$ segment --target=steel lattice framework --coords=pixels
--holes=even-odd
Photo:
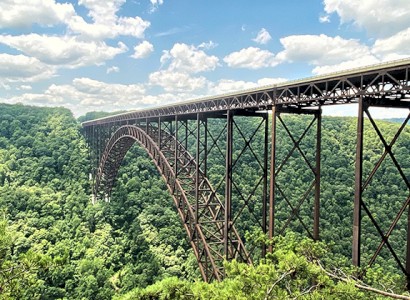
[[[284,233],[290,222],[297,220],[310,236],[317,241],[320,237],[321,139],[322,130],[321,107],[330,105],[358,103],[358,117],[355,171],[355,196],[354,200],[352,256],[354,265],[361,266],[361,227],[363,215],[368,217],[380,236],[381,242],[368,263],[373,264],[383,248],[387,248],[410,283],[410,213],[407,231],[407,254],[406,263],[401,260],[388,240],[404,213],[409,209],[410,197],[404,200],[389,228],[384,231],[363,199],[363,194],[386,157],[390,157],[410,195],[409,174],[405,174],[392,149],[409,120],[409,116],[389,143],[378,128],[369,111],[369,106],[410,109],[410,60],[402,60],[379,65],[295,81],[160,107],[130,112],[90,121],[83,122],[84,132],[90,146],[94,184],[94,199],[109,198],[122,160],[132,145],[137,142],[147,151],[167,184],[196,257],[204,280],[221,279],[224,275],[222,261],[235,258],[250,263],[255,248],[245,249],[241,236],[236,227],[241,218],[251,219],[268,237]],[[298,156],[305,165],[311,182],[299,199],[291,199],[290,193],[283,189],[277,179],[284,167],[292,156]],[[363,177],[363,139],[365,114],[369,119],[385,150],[368,177]],[[312,116],[312,120],[299,136],[291,132],[281,114],[302,114]],[[256,176],[245,189],[236,182],[241,173],[241,159],[245,154],[253,158]],[[293,146],[282,159],[278,160],[277,126],[284,128],[286,135],[291,139]],[[223,173],[219,182],[210,182],[207,177],[210,163],[209,156],[217,157]],[[276,202],[280,197],[288,208],[288,218],[280,227],[275,222]],[[301,216],[301,206],[313,197],[311,205],[313,220],[311,229]],[[317,143],[309,156],[300,146],[305,137],[313,135]],[[243,128],[237,120],[241,118],[257,118],[256,128]],[[257,139],[262,139],[264,146],[263,151],[257,151],[253,145]],[[267,250],[263,248],[259,254],[264,256]],[[267,125],[271,115],[271,126]]]

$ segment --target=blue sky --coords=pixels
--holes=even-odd
[[[322,1],[290,0],[285,1],[263,0],[256,1],[200,0],[71,0],[2,0],[0,7],[0,102],[50,106],[63,106],[72,110],[77,116],[93,110],[130,110],[165,104],[295,79],[403,58],[410,57],[410,0],[326,0]],[[340,115],[355,115],[355,109],[351,107],[325,109],[327,114]],[[394,110],[390,110],[389,116],[401,116]],[[375,111],[380,117],[387,116],[384,111]]]

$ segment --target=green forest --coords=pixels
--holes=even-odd
[[[390,296],[410,297],[405,287],[406,281],[395,260],[385,245],[372,268],[365,268],[367,262],[376,250],[381,239],[369,218],[363,212],[362,249],[364,268],[359,270],[351,266],[351,251],[356,130],[357,122],[355,118],[341,117],[324,117],[322,121],[321,242],[315,242],[308,238],[299,220],[295,218],[283,235],[270,240],[254,227],[255,222],[245,214],[236,224],[247,245],[272,245],[273,251],[263,259],[256,253],[253,265],[246,265],[237,261],[225,262],[226,278],[220,282],[203,282],[172,199],[163,180],[144,149],[135,144],[124,159],[109,202],[100,201],[93,205],[91,201],[91,190],[89,149],[82,132],[81,121],[106,116],[103,112],[90,113],[78,119],[66,108],[43,108],[19,105],[0,104],[0,299],[285,299],[383,299]],[[397,171],[391,158],[387,157],[363,194],[363,200],[385,233],[409,194],[405,182]],[[311,175],[296,151],[277,179],[284,191],[297,198],[310,183]],[[363,174],[368,175],[384,151],[383,145],[368,121],[365,121]],[[249,150],[241,156],[236,165],[237,190],[248,191],[259,174]],[[392,149],[405,177],[410,180],[410,132],[408,124]],[[407,211],[400,219],[389,240],[401,261],[405,264],[407,225]],[[308,116],[283,115],[286,126],[299,137],[312,119]],[[293,145],[283,126],[278,124],[279,153],[277,161],[281,161]],[[396,119],[376,122],[389,143],[400,126]],[[216,157],[209,160],[209,177],[212,184],[219,181],[224,166]],[[282,227],[291,209],[278,196],[277,211],[277,229]],[[307,135],[299,145],[308,158],[313,159],[314,153],[315,135]],[[301,220],[309,226],[312,224],[312,196],[300,208]],[[249,118],[237,118],[237,125],[249,131],[259,126],[258,120]],[[263,135],[258,133],[252,141],[252,148],[256,155],[263,155]],[[258,210],[261,204],[252,197],[254,210]],[[222,125],[219,120],[211,124],[216,128]],[[240,148],[234,148],[234,155],[239,156]],[[244,147],[239,140],[233,147]]]

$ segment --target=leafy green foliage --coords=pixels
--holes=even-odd
[[[365,299],[384,299],[384,297],[368,291],[358,289],[355,285],[356,281],[349,277],[344,281],[338,281],[331,277],[321,265],[321,260],[332,261],[332,257],[325,244],[292,234],[274,239],[274,251],[267,258],[256,265],[252,266],[234,261],[225,263],[226,277],[222,282],[205,283],[200,281],[194,282],[183,281],[176,278],[167,278],[144,289],[136,289],[124,295],[115,297],[116,300],[144,299],[239,299],[247,300],[252,299]],[[391,275],[374,274],[374,278],[383,279]]]

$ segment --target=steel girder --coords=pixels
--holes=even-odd
[[[174,136],[162,129],[160,120],[155,127],[152,123],[146,121],[144,126],[126,125],[119,127],[108,142],[100,160],[100,165],[96,174],[94,194],[101,198],[109,196],[121,162],[127,152],[136,141],[146,149],[166,183],[169,191],[172,196],[198,262],[200,270],[204,280],[209,281],[214,279],[219,280],[224,276],[223,263],[225,259],[235,259],[251,263],[250,255],[246,252],[240,236],[233,225],[229,224],[229,231],[226,235],[226,214],[224,205],[193,157],[189,153],[183,144],[177,139],[178,123],[175,121]]]
[[[406,104],[410,97],[410,60],[403,60],[360,69],[356,69],[294,81],[286,82],[280,84],[242,91],[234,93],[204,98],[172,105],[126,113],[90,121],[84,122],[83,127],[110,123],[132,121],[136,119],[164,117],[171,116],[232,110],[261,109],[269,109],[275,105],[298,107],[320,106],[350,103],[357,103],[360,96],[389,99],[385,107],[395,107]]]

